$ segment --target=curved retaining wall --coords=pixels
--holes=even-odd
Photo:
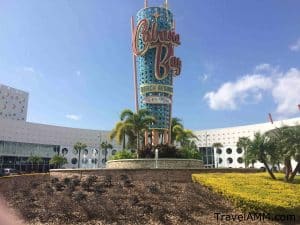
[[[80,178],[84,178],[93,175],[100,177],[103,179],[108,176],[111,177],[113,182],[119,182],[120,178],[124,175],[126,175],[132,180],[144,181],[145,179],[149,181],[174,182],[192,182],[192,174],[207,173],[255,173],[260,171],[257,169],[231,169],[225,168],[211,169],[204,168],[200,169],[50,169],[50,177],[57,177],[62,179],[66,177],[79,176]],[[0,188],[1,186],[1,178],[0,180]]]
[[[156,168],[163,169],[198,169],[203,168],[203,163],[201,160],[189,159],[159,159],[158,158],[157,163],[155,159],[123,159],[121,160],[111,160],[107,162],[107,164],[106,168],[111,169],[142,169],[140,168],[147,169],[152,169]]]

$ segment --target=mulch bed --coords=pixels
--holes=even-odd
[[[90,177],[81,180],[77,177],[69,178],[61,180],[47,176],[34,176],[3,183],[0,182],[0,192],[8,202],[11,207],[17,210],[18,213],[28,225],[68,225],[96,225],[113,224],[117,225],[144,224],[165,224],[169,225],[184,224],[213,224],[278,224],[273,222],[254,220],[229,222],[217,220],[215,213],[229,214],[231,215],[242,214],[242,212],[234,208],[231,202],[216,194],[207,188],[195,183],[151,182],[145,176],[145,181],[133,181],[124,174],[118,180],[113,182],[110,177]]]

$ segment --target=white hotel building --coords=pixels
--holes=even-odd
[[[296,118],[278,121],[274,121],[274,123],[264,123],[242,126],[223,128],[204,130],[198,131],[194,131],[194,133],[198,138],[197,144],[202,151],[204,158],[204,162],[207,167],[223,167],[240,168],[245,167],[244,158],[244,150],[237,147],[237,143],[240,137],[247,137],[251,139],[253,138],[255,133],[258,132],[263,133],[269,130],[287,125],[288,126],[300,125],[300,117]],[[209,147],[215,143],[221,143],[224,147],[217,149],[205,148],[205,146]],[[260,163],[255,163],[254,167],[259,168],[264,166]]]
[[[109,131],[104,131],[84,129],[72,128],[26,122],[28,99],[28,93],[4,85],[0,85],[0,168],[8,167],[23,170],[30,170],[31,166],[27,161],[28,157],[33,156],[40,156],[43,161],[40,165],[40,170],[47,170],[49,167],[49,161],[55,154],[59,153],[63,155],[67,158],[68,163],[63,166],[66,168],[77,168],[79,158],[78,153],[72,147],[78,142],[86,143],[87,147],[81,152],[80,163],[80,167],[85,168],[97,168],[105,167],[105,161],[112,155],[116,153],[121,147],[113,141],[109,140]],[[100,143],[107,142],[113,144],[113,149],[104,150],[100,148]]]
[[[78,153],[73,148],[76,142],[82,142],[88,146],[82,151],[80,159],[80,168],[98,168],[105,167],[105,160],[122,148],[108,138],[110,131],[106,131],[72,128],[26,122],[28,99],[28,93],[23,91],[8,87],[0,84],[0,168],[11,167],[21,170],[30,170],[30,165],[27,161],[28,157],[37,155],[41,157],[43,161],[40,166],[40,170],[49,169],[49,160],[58,152],[67,158],[68,163],[63,166],[66,168],[77,168],[79,158]],[[300,124],[300,118],[296,118],[280,121],[275,121],[274,124],[266,123],[226,128],[194,131],[199,139],[197,143],[204,156],[203,160],[207,167],[226,167],[239,168],[245,166],[243,159],[244,154],[243,149],[238,149],[236,145],[239,137],[247,137],[252,138],[255,132],[262,132],[284,125],[293,125]],[[100,143],[107,142],[113,144],[113,149],[106,151],[100,148]],[[217,142],[222,143],[224,147],[217,149],[213,149],[208,147]],[[257,163],[254,167],[261,167],[261,164]]]

